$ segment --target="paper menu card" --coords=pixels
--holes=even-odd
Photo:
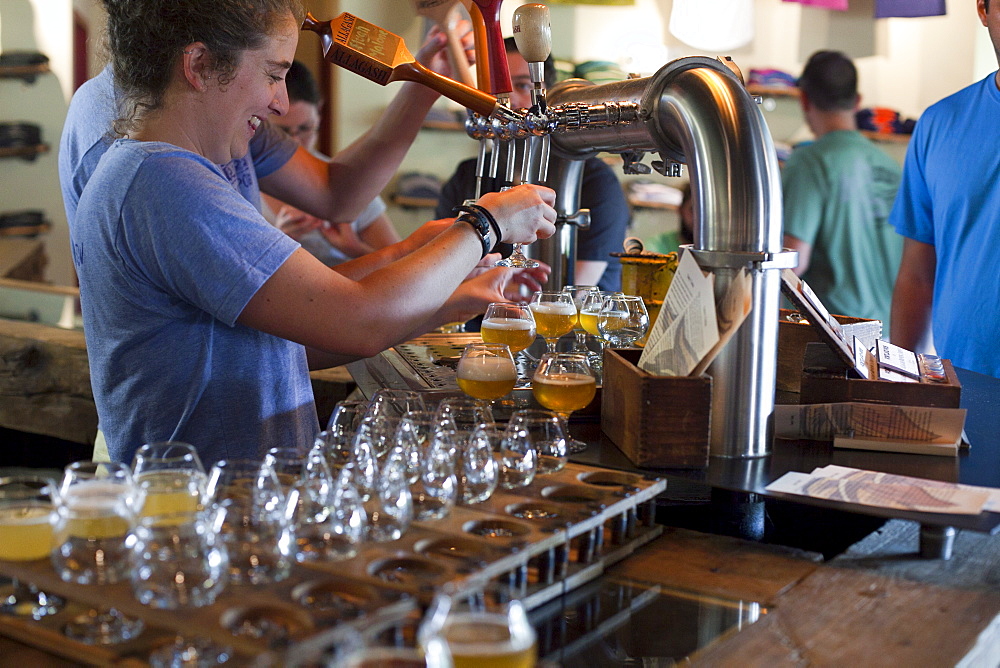
[[[690,252],[682,252],[675,275],[672,280],[659,314],[653,325],[637,366],[649,373],[660,375],[679,376],[697,375],[703,372],[744,320],[752,307],[751,278],[745,269],[735,277],[721,303],[716,305],[714,290],[714,274],[703,272]]]
[[[795,405],[776,405],[775,410],[775,436],[782,438],[833,441],[839,447],[932,454],[956,455],[962,435],[966,413],[966,409],[843,402],[839,403]]]
[[[986,511],[996,512],[1000,507],[1000,490],[923,479],[831,465],[815,469],[811,473],[789,472],[767,486],[766,491],[784,493],[868,506],[908,511],[974,515]]]

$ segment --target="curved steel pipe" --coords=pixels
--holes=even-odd
[[[671,62],[650,77],[595,86],[571,80],[551,89],[548,102],[553,106],[573,102],[593,104],[608,100],[639,101],[642,107],[640,121],[609,127],[562,132],[552,135],[553,153],[578,161],[602,151],[646,150],[659,152],[662,158],[688,163],[695,214],[694,254],[702,267],[716,272],[715,287],[717,297],[725,293],[740,268],[747,267],[752,274],[753,311],[708,370],[713,379],[711,453],[717,456],[746,458],[769,454],[772,439],[776,373],[780,267],[788,264],[787,254],[782,253],[780,178],[775,150],[763,116],[737,76],[723,62],[705,57],[688,57]],[[558,193],[572,186],[553,184]]]

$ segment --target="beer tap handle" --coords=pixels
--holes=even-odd
[[[551,27],[548,7],[538,3],[523,5],[516,9],[513,16],[513,35],[519,52],[529,64],[529,71],[534,87],[532,93],[532,103],[538,105],[544,105],[544,63],[551,53]]]
[[[488,53],[490,88],[489,92],[501,99],[508,96],[512,88],[500,22],[500,6],[503,0],[473,0],[482,13],[486,30]]]

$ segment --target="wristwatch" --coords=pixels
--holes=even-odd
[[[491,239],[491,228],[489,223],[484,217],[475,215],[468,213],[462,213],[456,217],[456,222],[463,222],[467,223],[479,234],[482,244],[483,251],[481,257],[485,257],[493,248],[493,243]]]

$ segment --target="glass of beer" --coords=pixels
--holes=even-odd
[[[496,400],[510,393],[517,382],[517,371],[509,345],[501,343],[472,343],[465,346],[457,366],[457,382],[460,389],[466,394],[477,399]]]
[[[586,345],[586,337],[588,332],[583,328],[582,321],[582,313],[587,297],[592,294],[601,294],[600,290],[597,286],[579,285],[568,285],[563,288],[563,292],[570,294],[577,309],[577,321],[574,327],[575,342],[570,352],[588,354],[591,352]]]
[[[556,352],[556,345],[560,337],[572,331],[578,322],[577,308],[571,295],[565,292],[550,292],[540,291],[533,294],[530,305],[535,321],[538,334],[544,338],[548,352]]]
[[[0,543],[0,559],[11,561],[29,561],[48,557],[52,548],[52,523],[55,511],[55,500],[58,493],[56,480],[43,476],[31,475],[16,475],[0,478],[0,535],[3,539]],[[3,613],[36,619],[58,612],[64,603],[62,599],[40,591],[32,585],[20,582],[15,578],[10,586],[0,597],[0,609]]]
[[[482,583],[478,585],[465,583],[463,592],[447,586],[435,597],[430,606],[418,633],[422,645],[436,637],[444,638],[455,668],[480,668],[484,666],[503,666],[507,668],[534,668],[537,660],[536,635],[528,619],[526,610],[520,600],[512,598],[508,587],[497,583]]]
[[[512,354],[516,354],[526,349],[534,342],[536,334],[536,325],[532,311],[528,305],[496,302],[489,305],[484,316],[481,326],[480,334],[484,343],[498,343],[507,344]]]
[[[532,391],[535,398],[542,406],[558,413],[568,423],[570,414],[574,411],[584,408],[592,401],[596,393],[596,379],[590,366],[586,355],[574,353],[545,353],[542,358],[532,379]],[[567,445],[570,454],[577,454],[586,450],[586,444],[576,439],[569,438]]]
[[[641,297],[615,293],[604,299],[598,317],[598,329],[603,339],[609,344],[615,347],[629,347],[646,334],[649,326],[649,316]]]
[[[144,444],[137,451],[132,462],[132,471],[136,486],[143,492],[143,501],[138,513],[140,517],[186,512],[194,513],[203,508],[207,485],[207,475],[194,447],[189,444],[173,441]]]

